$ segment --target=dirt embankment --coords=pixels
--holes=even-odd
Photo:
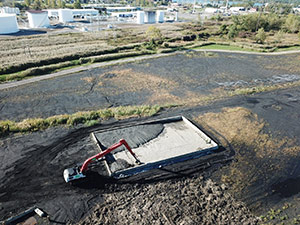
[[[103,204],[99,204],[89,216],[79,223],[80,225],[95,224],[178,224],[182,225],[189,224],[258,224],[260,220],[251,214],[247,208],[241,203],[233,199],[226,191],[227,189],[225,185],[218,185],[209,179],[205,180],[202,176],[198,177],[178,180],[171,180],[167,182],[161,182],[154,184],[146,184],[130,186],[128,190],[117,192],[112,194],[104,195],[105,200]]]

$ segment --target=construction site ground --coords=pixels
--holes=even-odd
[[[215,224],[262,223],[297,222],[299,213],[300,145],[299,141],[300,129],[300,89],[297,83],[300,79],[299,54],[268,56],[226,53],[206,53],[189,52],[177,55],[95,69],[42,81],[0,91],[0,118],[14,120],[48,116],[123,105],[164,104],[176,103],[181,106],[164,110],[152,118],[134,118],[123,120],[110,119],[92,127],[79,126],[71,127],[56,127],[32,133],[11,135],[0,139],[0,219],[6,219],[35,205],[46,211],[50,219],[44,223],[123,224]],[[152,119],[169,117],[183,115],[200,126],[220,143],[224,148],[217,154],[189,161],[148,172],[125,180],[117,181],[102,176],[96,173],[91,175],[92,182],[80,184],[75,187],[65,183],[62,174],[64,169],[84,160],[95,152],[96,148],[89,136],[91,132],[110,129],[118,126],[134,124]],[[268,91],[243,93],[250,88],[257,91],[257,87],[263,88],[274,87]],[[256,217],[262,215],[268,215],[260,219]]]

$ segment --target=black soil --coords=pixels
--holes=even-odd
[[[90,140],[89,136],[92,131],[107,130],[117,126],[132,124],[145,119],[132,119],[125,121],[108,121],[95,127],[87,128],[54,128],[29,134],[20,134],[0,139],[0,219],[5,219],[34,205],[41,207],[49,214],[51,219],[61,223],[69,222],[75,223],[83,219],[96,204],[107,203],[107,211],[116,208],[117,212],[123,212],[120,207],[130,208],[130,203],[135,201],[137,208],[144,204],[147,211],[147,202],[136,202],[132,194],[136,194],[136,198],[148,199],[163,209],[154,209],[149,218],[158,217],[157,211],[163,212],[155,222],[167,223],[168,220],[178,222],[182,221],[186,211],[180,206],[191,207],[192,218],[200,222],[202,216],[211,215],[207,221],[220,221],[220,214],[237,215],[229,220],[238,223],[244,221],[253,223],[257,220],[249,214],[243,205],[233,200],[224,192],[211,196],[205,194],[205,186],[211,177],[217,177],[216,173],[222,173],[222,166],[232,159],[231,148],[211,158],[204,158],[198,161],[189,161],[174,167],[167,167],[121,183],[103,177],[97,173],[90,174],[93,182],[70,186],[64,182],[62,173],[65,168],[71,167],[97,152],[96,146]],[[75,112],[81,110],[104,108],[110,106],[144,104],[148,102],[151,89],[135,91],[116,87],[115,83],[106,81],[105,85],[99,85],[99,75],[110,71],[130,69],[139,73],[155,74],[175,82],[180,85],[170,89],[175,96],[184,96],[186,90],[203,94],[208,93],[221,86],[229,89],[233,86],[250,87],[259,83],[291,82],[298,79],[299,73],[297,64],[293,67],[288,62],[294,62],[298,55],[280,56],[266,56],[219,53],[213,57],[205,57],[198,52],[199,56],[182,55],[99,69],[43,81],[28,85],[0,92],[0,120],[8,119],[19,120],[30,117],[47,117],[52,115]],[[158,118],[182,114],[189,118],[211,111],[216,112],[225,107],[241,106],[249,109],[270,124],[268,130],[273,136],[294,138],[299,146],[300,126],[300,87],[295,87],[248,96],[239,96],[219,101],[209,105],[181,108],[161,112]],[[259,185],[247,196],[242,199],[258,216],[272,207],[282,206],[287,202],[299,207],[299,195],[300,158],[296,155],[292,170],[277,175],[277,181],[262,189]],[[161,131],[159,127],[152,127],[149,137],[142,133],[141,140],[147,140]],[[223,199],[233,206],[231,212],[222,211]],[[252,198],[262,203],[260,208],[253,208]],[[210,187],[220,191],[221,184],[212,183]],[[90,83],[80,78],[98,76]],[[291,218],[298,213],[297,208],[290,208]],[[273,194],[263,198],[261,190]],[[174,187],[187,187],[186,192],[178,190]],[[171,209],[167,211],[163,206],[164,200]],[[203,200],[210,202],[210,206],[201,205]],[[230,213],[240,209],[243,214]],[[175,218],[177,208],[179,213],[182,217]],[[85,222],[93,221],[95,217],[91,216]],[[202,192],[204,196],[194,196],[194,194]],[[167,187],[170,187],[170,194],[166,195]],[[192,191],[195,187],[199,187],[199,192]],[[160,196],[161,203],[157,202],[156,196]],[[204,211],[198,216],[197,209]],[[197,199],[196,204],[192,203],[191,199]],[[118,207],[118,201],[125,202]],[[221,207],[221,211],[211,211]],[[103,212],[101,207],[95,211]],[[146,214],[140,213],[143,217],[147,218]],[[105,169],[100,166],[97,171]],[[112,202],[106,202],[109,197]],[[170,207],[174,203],[174,209]]]
[[[97,138],[106,149],[115,143],[119,142],[120,139],[125,139],[131,148],[136,148],[146,143],[155,138],[162,132],[164,128],[163,124],[157,123],[158,124],[137,125],[139,126],[128,127],[115,130],[109,130],[104,132],[94,133]]]
[[[148,60],[137,63],[132,63],[104,68],[99,68],[57,78],[42,81],[7,90],[0,91],[0,119],[21,120],[25,118],[46,117],[59,114],[67,114],[82,111],[124,105],[138,105],[148,103],[154,104],[161,101],[153,99],[152,95],[167,92],[175,98],[189,97],[190,93],[201,95],[209,94],[219,89],[234,89],[238,87],[249,87],[264,84],[274,84],[300,80],[300,62],[296,54],[280,56],[267,56],[224,53],[216,53],[210,57],[206,56],[202,53],[193,52],[179,55]],[[116,71],[127,71],[127,74],[137,73],[137,77],[132,77],[132,81],[118,83],[113,79],[122,78],[122,74],[116,74]],[[141,78],[141,74],[146,74],[144,80],[134,83]],[[153,76],[157,80],[147,79],[149,75]],[[139,87],[131,87],[130,83],[135,84]]]

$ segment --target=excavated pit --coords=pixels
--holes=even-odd
[[[184,117],[179,116],[150,122],[145,124],[101,132],[94,133],[95,141],[99,143],[100,151],[104,150],[108,147],[116,143],[121,139],[125,139],[136,155],[139,162],[124,147],[120,147],[107,156],[105,162],[107,169],[109,175],[117,179],[130,176],[153,169],[160,168],[164,166],[207,155],[212,153],[218,149],[218,144],[202,131]]]

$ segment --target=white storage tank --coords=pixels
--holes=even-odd
[[[68,22],[72,22],[73,20],[73,14],[71,9],[59,9],[59,13],[58,14],[59,18],[59,22],[65,23]]]
[[[17,22],[16,15],[14,14],[5,14],[1,13],[0,16],[0,34],[9,34],[18,32],[19,30]]]
[[[159,11],[161,10],[157,11],[156,12],[156,22],[159,23],[163,23],[164,21],[164,11]]]
[[[144,19],[145,15],[144,11],[138,11],[137,14],[137,24],[144,24]]]
[[[48,18],[52,19],[50,18],[56,18],[57,20],[58,16],[58,11],[60,10],[56,9],[49,9],[45,10],[48,12]]]
[[[27,14],[29,23],[29,27],[32,28],[36,28],[49,27],[50,25],[49,19],[48,16],[48,12],[46,11],[39,11],[29,10],[31,11],[27,11]]]
[[[214,8],[205,8],[205,13],[217,13],[218,9]]]

